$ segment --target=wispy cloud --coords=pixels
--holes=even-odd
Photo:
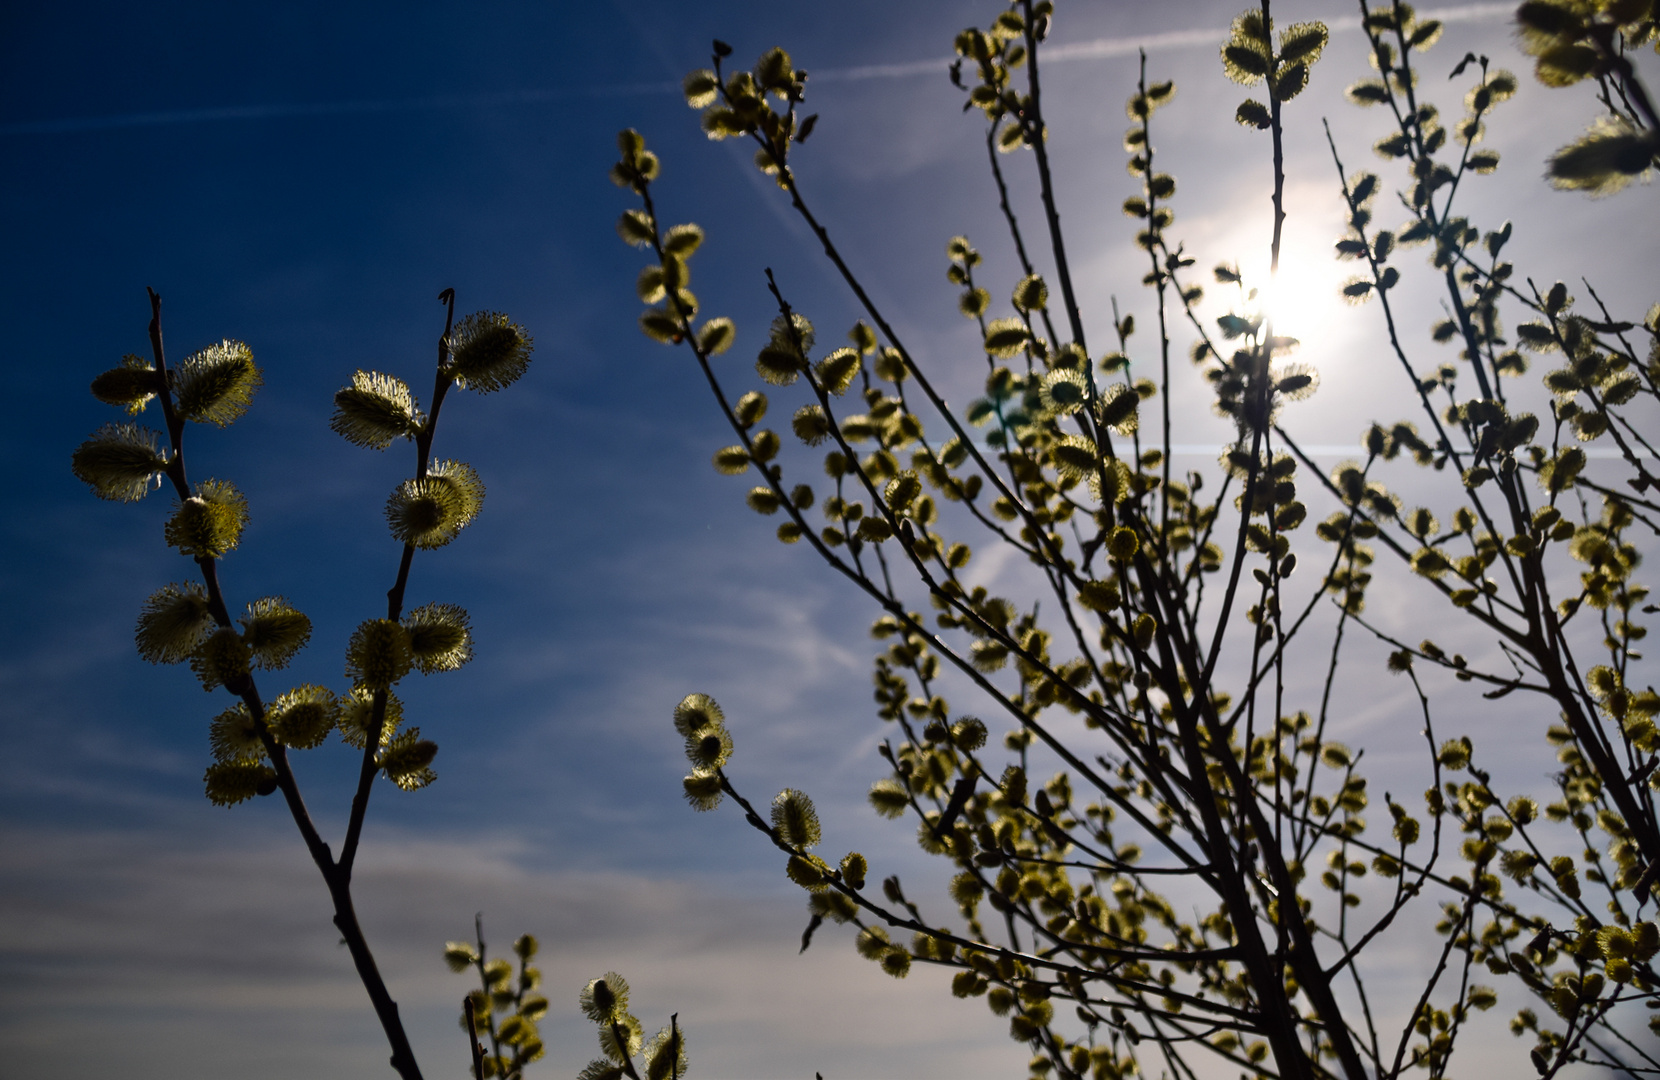
[[[475,843],[383,833],[365,850],[358,874],[358,907],[429,1074],[460,1074],[465,1043],[455,1024],[466,978],[449,973],[438,956],[444,940],[470,936],[474,911],[483,906],[487,938],[498,951],[523,930],[540,936],[544,992],[553,1004],[542,1030],[549,1047],[546,1075],[572,1075],[598,1050],[593,1029],[577,1014],[576,995],[586,980],[615,968],[631,979],[637,1013],[652,1031],[678,1010],[702,1076],[777,1076],[836,1070],[844,1075],[967,1076],[1005,1074],[1026,1056],[974,1002],[957,1002],[946,992],[944,972],[922,971],[903,985],[881,977],[852,951],[847,930],[826,926],[807,955],[797,955],[805,904],[749,882],[531,869],[524,846],[501,834]],[[298,843],[244,818],[211,838],[13,829],[2,835],[12,871],[0,881],[0,1052],[21,1074],[122,1075],[130,1078],[376,1074],[386,1053],[329,918],[323,890]]]
[[[0,123],[0,137],[57,135],[109,130],[208,123],[509,107],[520,105],[545,105],[581,98],[680,93],[675,82],[638,82],[633,83],[481,93],[432,95],[398,99],[362,99],[327,102],[297,102],[166,110]],[[1123,37],[1110,37],[1047,46],[1042,55],[1049,64],[1116,58],[1145,51],[1150,53],[1216,45],[1223,34],[1212,28]],[[915,61],[814,70],[811,77],[817,82],[852,82],[876,79],[898,79],[944,74],[952,58],[932,58]],[[1507,17],[1515,10],[1512,2],[1490,2],[1427,10],[1420,14],[1447,22],[1472,22]],[[1347,16],[1326,21],[1333,31],[1359,30],[1359,17]]]

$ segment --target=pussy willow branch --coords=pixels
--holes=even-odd
[[[1618,1068],[1630,1075],[1635,1076],[1641,1074],[1660,1075],[1660,1058],[1650,1051],[1645,1049],[1624,1033],[1609,1026],[1606,1033],[1625,1046],[1628,1051],[1647,1064],[1647,1068],[1641,1069],[1634,1068],[1611,1050],[1603,1046],[1594,1035],[1587,1033],[1583,1039],[1604,1056],[1606,1067]]]
[[[1049,250],[1054,263],[1073,343],[1084,352],[1084,367],[1089,367],[1089,347],[1084,336],[1084,323],[1072,285],[1072,270],[1066,256],[1066,238],[1061,230],[1061,214],[1054,198],[1054,176],[1050,167],[1046,141],[1047,129],[1042,118],[1042,84],[1037,73],[1037,27],[1031,0],[1020,0],[1024,11],[1023,33],[1026,44],[1026,99],[1014,113],[1014,123],[1019,124],[1024,142],[1033,148],[1046,225],[1049,230]],[[1076,413],[1077,422],[1096,449],[1096,479],[1104,492],[1107,488],[1109,462],[1117,457],[1111,438],[1095,426],[1096,380],[1088,377],[1085,384],[1089,407]],[[1045,308],[1041,316],[1052,339],[1055,332]],[[1054,552],[1054,564],[1067,565],[1059,552]],[[1046,531],[1030,524],[1037,536],[1046,536]],[[1003,190],[1003,174],[998,170],[998,188]],[[1024,257],[1024,246],[1020,246],[1024,265],[1029,266]],[[1009,224],[1014,225],[1014,214],[1008,214]],[[1031,364],[1031,348],[1025,354]],[[1112,514],[1111,509],[1103,508],[1101,513]],[[1051,342],[1051,347],[1059,347],[1059,342]]]
[[[863,892],[843,883],[838,873],[833,871],[826,884],[890,926],[919,933],[953,945],[966,953],[979,953],[1016,960],[1031,967],[1059,973],[1075,972],[1093,979],[1126,986],[1182,1001],[1190,1007],[1248,1023],[1256,1021],[1252,1013],[1213,1001],[1181,993],[1158,984],[1114,975],[1092,967],[1076,967],[1030,952],[1021,952],[986,942],[965,938],[928,925],[914,916],[900,915],[870,900]],[[723,770],[716,769],[722,790],[742,807],[747,823],[768,837],[775,847],[790,856],[801,856],[805,853],[788,842],[760,816],[751,803],[737,790]],[[1189,953],[1148,950],[1114,950],[1098,947],[1094,951],[1126,960],[1215,959],[1233,958],[1234,950],[1230,948]]]
[[[1660,824],[1656,824],[1651,801],[1627,784],[1599,725],[1593,723],[1581,704],[1586,695],[1568,682],[1573,656],[1561,631],[1537,555],[1525,558],[1518,569],[1501,545],[1500,551],[1518,595],[1523,599],[1527,630],[1512,628],[1471,607],[1465,610],[1498,631],[1534,658],[1576,735],[1598,772],[1607,778],[1615,803],[1636,834],[1647,863],[1660,863]],[[1424,412],[1439,432],[1443,449],[1457,461],[1457,451],[1412,369],[1399,342],[1386,291],[1378,290],[1384,309],[1392,346],[1420,397]],[[1518,470],[1507,474],[1499,469],[1497,479],[1512,508],[1516,532],[1524,531],[1530,522],[1516,478],[1523,474]],[[1466,493],[1492,534],[1503,535],[1487,514],[1479,495],[1472,490]],[[1411,557],[1405,548],[1391,540],[1379,522],[1380,538],[1405,561]],[[1376,282],[1382,272],[1368,245],[1368,256]],[[1342,177],[1342,163],[1332,142],[1333,156]],[[1454,282],[1451,288],[1462,308],[1462,297]],[[1424,213],[1434,214],[1433,202]],[[1334,494],[1339,494],[1329,481],[1325,481]],[[1479,360],[1471,365],[1482,371]]]
[[[1590,37],[1596,49],[1615,77],[1622,91],[1622,95],[1634,105],[1650,131],[1660,129],[1660,118],[1643,82],[1621,48],[1616,46],[1614,39],[1617,28],[1605,25],[1594,25]]]
[[[999,159],[1000,152],[997,147],[998,130],[996,124],[987,124],[986,143],[989,165],[999,194],[999,205],[1016,252],[1017,258],[1026,276],[1032,276],[1035,271],[1026,250],[1022,231],[1009,199],[1009,193]],[[1056,337],[1049,311],[1046,306],[1041,313],[1049,339],[1054,342]],[[983,314],[977,317],[984,337],[985,328]]]
[[[238,686],[226,686],[246,704],[276,774],[278,787],[307,848],[328,889],[334,908],[334,923],[341,934],[392,1049],[391,1065],[406,1080],[420,1080],[421,1074],[400,1018],[398,1008],[386,987],[357,917],[350,887],[350,874],[331,855],[306,807],[284,747],[275,740],[266,724],[264,705],[251,672],[236,679]],[[181,502],[192,497],[186,474],[183,444],[184,422],[173,404],[161,328],[161,297],[150,289],[152,315],[149,332],[156,368],[162,382],[158,393],[173,453],[166,471]],[[231,628],[231,620],[219,584],[215,559],[207,556],[194,557],[208,587],[211,615],[220,628]]]
[[[464,1000],[463,1005],[469,1040],[474,1080],[485,1080],[484,1067],[484,1049],[478,1038],[474,999],[469,994]]]
[[[1159,543],[1162,549],[1168,542],[1169,514],[1169,495],[1172,465],[1172,433],[1170,363],[1171,344],[1167,320],[1166,288],[1171,279],[1159,262],[1157,245],[1149,243],[1147,247],[1156,293],[1156,309],[1158,320],[1161,373],[1162,445]],[[1153,175],[1154,149],[1151,134],[1152,103],[1147,97],[1147,67],[1145,50],[1138,50],[1139,65],[1138,94],[1144,105],[1142,120],[1142,151],[1146,164],[1145,173],[1150,179]],[[1148,228],[1155,238],[1162,233],[1162,228],[1155,229],[1155,212],[1157,208],[1157,195],[1150,183],[1145,186]]]
[[[1432,846],[1429,858],[1422,866],[1411,868],[1418,875],[1415,882],[1407,885],[1406,880],[1409,869],[1404,859],[1406,845],[1402,842],[1400,857],[1396,859],[1400,866],[1396,880],[1396,895],[1388,910],[1354,944],[1347,947],[1343,955],[1327,969],[1328,976],[1334,977],[1352,965],[1353,961],[1368,944],[1390,926],[1406,904],[1420,895],[1426,881],[1431,880],[1434,867],[1441,855],[1441,838],[1440,815],[1437,815],[1432,838]],[[1423,730],[1428,749],[1433,781],[1438,788],[1440,781],[1440,767],[1436,754],[1430,705],[1415,672],[1409,670],[1409,675],[1418,699],[1425,726]],[[1357,988],[1365,995],[1356,969],[1355,979]],[[1376,1060],[1376,1034],[1372,1038]]]
[[[1022,21],[1027,51],[1027,77],[1029,101],[1021,111],[1020,121],[1035,155],[1041,194],[1054,260],[1073,341],[1089,355],[1081,313],[1073,287],[1048,156],[1042,107],[1038,43],[1032,0],[1021,0],[1024,17]]]
[[[239,696],[249,708],[278,776],[278,784],[308,850],[326,878],[332,865],[332,857],[307,809],[283,747],[270,737],[264,721],[265,711],[253,677],[249,674],[243,683]],[[161,297],[153,289],[148,291],[152,313],[148,331],[154,360],[161,384],[158,395],[172,450],[167,473],[181,502],[191,497],[183,445],[185,421],[177,412],[172,397],[161,326]],[[212,556],[194,556],[208,590],[210,611],[217,626],[229,629],[232,624],[218,579],[217,562]]]
[[[1364,227],[1357,227],[1355,231],[1367,248],[1366,257],[1375,291],[1382,307],[1388,337],[1392,351],[1401,364],[1421,403],[1424,413],[1433,426],[1439,438],[1439,448],[1448,455],[1454,466],[1462,472],[1464,467],[1458,447],[1448,434],[1438,413],[1412,367],[1400,338],[1392,305],[1389,301],[1388,291],[1377,287],[1383,275],[1383,266],[1376,257],[1374,244],[1367,237]],[[1328,125],[1323,121],[1327,138],[1346,204],[1353,206],[1352,192],[1338,151]]]
[[[385,730],[385,719],[390,689],[378,689],[374,695],[368,735],[360,764],[358,783],[353,797],[348,827],[340,859],[341,872],[350,879],[378,767],[377,760]],[[446,370],[449,337],[453,324],[455,305],[454,289],[445,289],[438,299],[446,305],[446,321],[444,330],[438,341],[435,384],[430,411],[416,434],[417,479],[425,479],[429,469],[432,443],[440,410],[453,379]],[[403,548],[395,582],[388,594],[388,620],[395,622],[401,618],[405,592],[415,551],[414,545],[406,542]]]

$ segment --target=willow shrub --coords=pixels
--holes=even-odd
[[[876,711],[889,728],[870,802],[883,817],[914,819],[921,850],[953,865],[948,897],[916,898],[857,854],[824,853],[812,800],[792,788],[758,809],[727,768],[733,740],[718,704],[693,693],[673,716],[692,767],[684,794],[701,811],[730,798],[784,856],[787,876],[809,893],[810,921],[852,924],[857,950],[895,978],[922,964],[950,969],[956,996],[980,998],[1033,1053],[1031,1074],[1103,1078],[1212,1069],[1290,1078],[1443,1075],[1475,1012],[1502,1008],[1520,1041],[1512,1071],[1550,1077],[1576,1061],[1644,1071],[1660,1067],[1653,885],[1660,867],[1658,696],[1640,660],[1647,604],[1636,542],[1660,530],[1653,419],[1660,375],[1660,304],[1638,321],[1505,259],[1512,226],[1477,220],[1480,185],[1500,157],[1481,142],[1485,120],[1517,90],[1517,77],[1472,54],[1455,65],[1463,111],[1440,112],[1423,88],[1446,85],[1452,57],[1419,76],[1442,27],[1404,5],[1359,7],[1374,69],[1348,87],[1385,167],[1351,173],[1330,145],[1349,220],[1335,252],[1357,269],[1342,291],[1373,320],[1372,352],[1400,373],[1351,460],[1323,473],[1280,419],[1317,388],[1317,374],[1247,299],[1265,285],[1221,264],[1212,276],[1241,302],[1217,320],[1199,317],[1203,277],[1174,234],[1174,178],[1155,167],[1156,119],[1175,87],[1142,77],[1128,101],[1129,198],[1156,335],[1134,339],[1132,317],[1085,312],[1068,258],[1098,238],[1062,234],[1039,79],[1054,8],[1048,0],[1013,0],[989,25],[957,34],[951,78],[980,119],[1015,263],[992,268],[962,235],[946,244],[946,275],[983,342],[984,394],[959,409],[948,403],[812,204],[793,167],[816,118],[804,115],[809,79],[780,48],[742,70],[722,42],[683,86],[710,139],[746,141],[865,314],[838,346],[768,273],[777,313],[748,378],[721,355],[737,340],[731,320],[703,317],[688,284],[702,229],[662,223],[658,159],[630,129],[611,177],[636,197],[617,230],[649,258],[637,281],[643,331],[699,364],[736,441],[714,453],[714,468],[749,485],[744,501],[872,601]],[[1524,4],[1517,16],[1545,83],[1596,82],[1606,115],[1549,166],[1557,185],[1605,194],[1653,167],[1657,122],[1625,52],[1656,38],[1650,0],[1553,0]],[[1321,23],[1275,26],[1267,1],[1235,19],[1220,60],[1251,97],[1225,105],[1260,135],[1260,175],[1272,178],[1271,266],[1277,269],[1285,214],[1282,132],[1316,122],[1296,102],[1328,40]],[[1422,795],[1376,797],[1355,748],[1338,742],[1356,651],[1378,656],[1415,691],[1408,731]],[[1235,433],[1216,468],[1177,472],[1173,371],[1196,363]],[[1443,734],[1475,693],[1504,701],[1511,718],[1501,746]],[[1427,329],[1457,360],[1419,346],[1423,312],[1399,310],[1395,288],[1404,274],[1430,275],[1445,311]],[[1408,636],[1366,614],[1378,571],[1411,594],[1420,625]],[[1400,938],[1435,943],[1416,979],[1383,982],[1377,952]],[[975,579],[975,555],[989,547],[1018,554],[1020,594],[1000,596]],[[1027,157],[1041,201],[1032,217],[1015,215],[1003,172]],[[1493,777],[1492,762],[1522,755],[1545,789],[1513,790]],[[1452,623],[1493,643],[1475,663],[1434,643]],[[1427,470],[1404,494],[1378,478],[1398,458]],[[636,1073],[620,1051],[583,1074],[593,1080]]]

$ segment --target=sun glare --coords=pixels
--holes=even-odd
[[[1331,333],[1345,309],[1339,295],[1342,279],[1333,260],[1323,252],[1316,253],[1304,248],[1283,250],[1278,272],[1270,276],[1265,267],[1257,281],[1262,282],[1250,306],[1270,324],[1275,335],[1296,338],[1306,347],[1321,345]]]
[[[1278,272],[1271,274],[1266,234],[1234,225],[1220,229],[1211,249],[1219,253],[1233,251],[1243,280],[1240,286],[1214,286],[1210,292],[1215,301],[1233,313],[1271,322],[1274,335],[1298,339],[1297,352],[1305,357],[1311,352],[1325,359],[1343,351],[1334,347],[1351,333],[1355,312],[1341,297],[1342,284],[1359,269],[1355,264],[1337,261],[1331,244],[1338,227],[1327,213],[1330,193],[1313,190],[1287,191],[1287,203],[1292,212],[1282,236]]]

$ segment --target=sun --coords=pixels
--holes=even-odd
[[[1331,198],[1325,191],[1287,191],[1288,205],[1304,204],[1304,212],[1291,215],[1280,238],[1278,266],[1272,270],[1268,236],[1242,229],[1222,230],[1215,250],[1237,252],[1235,265],[1243,280],[1238,287],[1225,287],[1215,295],[1234,313],[1251,319],[1262,318],[1275,336],[1297,338],[1299,352],[1329,353],[1333,345],[1350,334],[1355,311],[1341,297],[1342,284],[1357,270],[1353,264],[1339,262],[1331,245],[1336,232],[1333,220],[1324,213]]]
[[[1343,276],[1328,253],[1300,245],[1293,247],[1288,245],[1282,252],[1279,268],[1271,273],[1263,267],[1254,299],[1247,301],[1276,336],[1296,338],[1303,345],[1315,345],[1332,335],[1347,310],[1339,295]]]

